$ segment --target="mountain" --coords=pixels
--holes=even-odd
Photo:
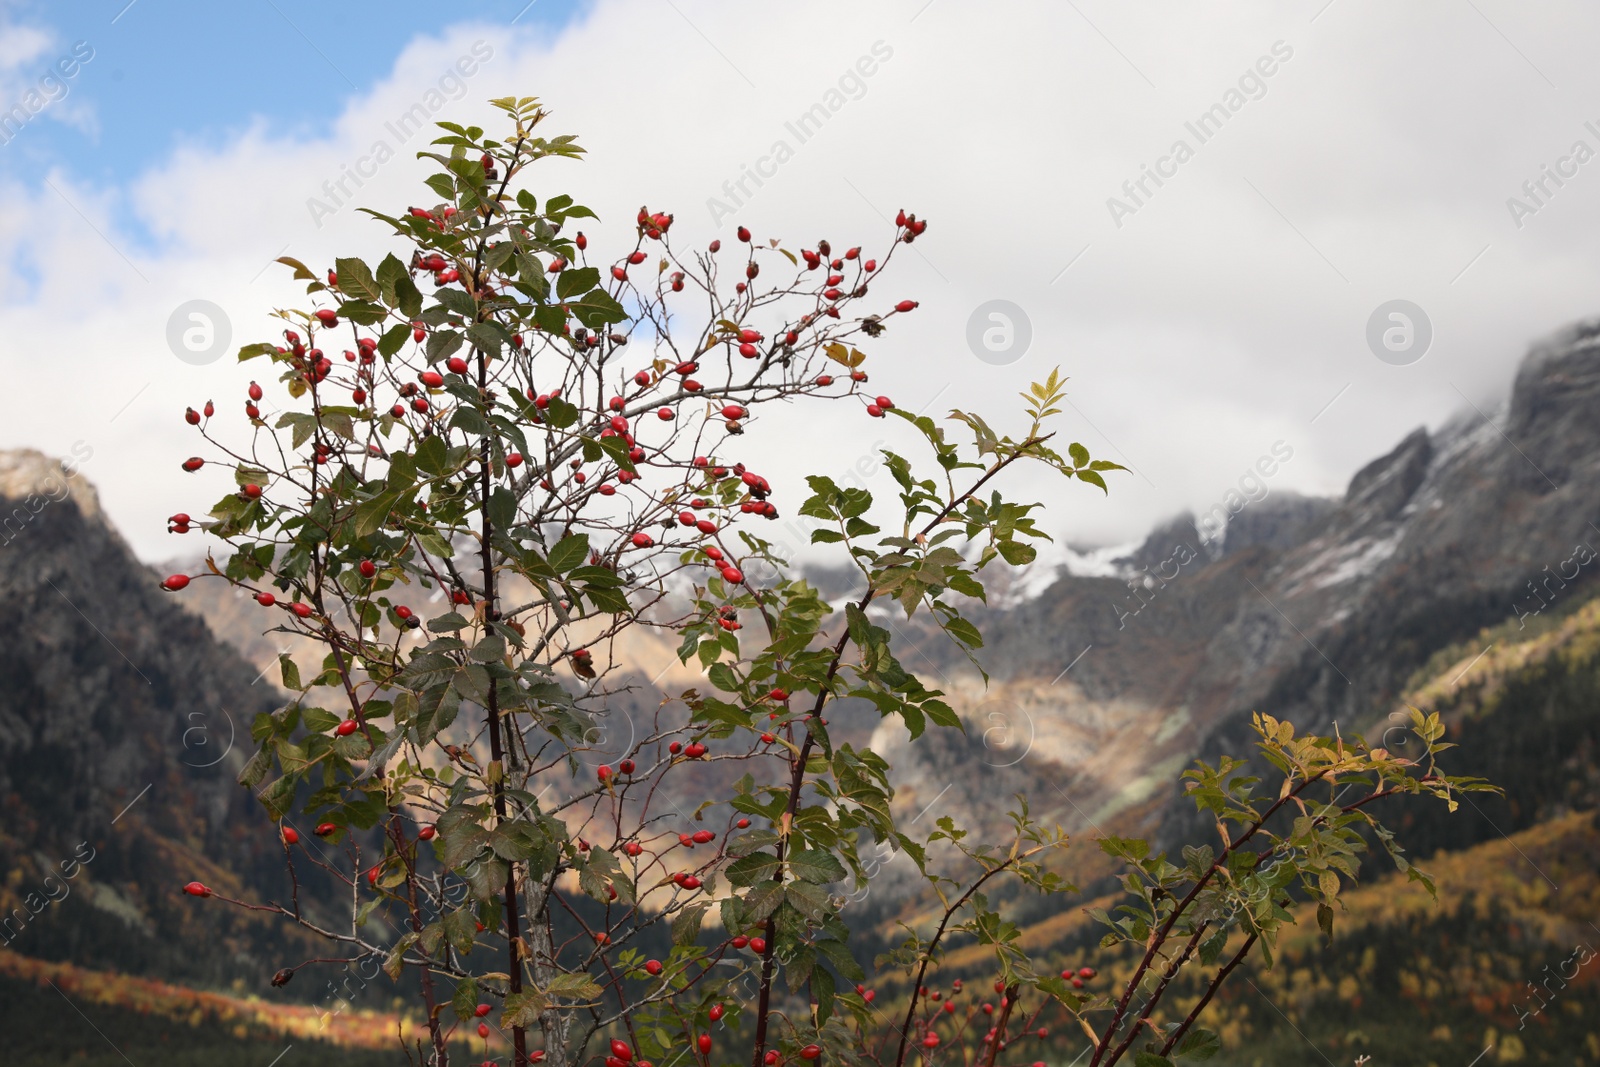
[[[1351,896],[1334,946],[1291,945],[1285,974],[1251,976],[1280,1003],[1287,1030],[1240,990],[1219,998],[1215,1011],[1260,1064],[1302,1062],[1296,1031],[1352,1057],[1376,1040],[1411,1042],[1383,1062],[1449,1063],[1492,1028],[1496,1047],[1540,1055],[1558,1038],[1600,1060],[1600,1040],[1563,1020],[1595,1003],[1578,979],[1547,1031],[1517,1038],[1514,989],[1570,940],[1598,881],[1593,813],[1600,804],[1600,558],[1600,319],[1533,344],[1502,407],[1411,433],[1356,474],[1340,499],[1301,498],[1256,478],[1210,516],[1178,516],[1131,549],[1094,554],[1092,567],[1022,575],[978,612],[990,684],[921,620],[899,621],[902,659],[950,692],[968,729],[931,732],[911,747],[900,724],[848,705],[832,713],[843,733],[882,752],[896,766],[897,804],[915,831],[950,813],[982,833],[1002,832],[1005,796],[1026,793],[1036,817],[1063,824],[1079,839],[1069,873],[1084,891],[1066,903],[1015,897],[1007,904],[1028,945],[1064,962],[1087,962],[1097,937],[1080,909],[1110,890],[1111,867],[1087,839],[1108,832],[1151,834],[1168,847],[1212,835],[1177,792],[1176,777],[1194,758],[1248,750],[1248,716],[1257,709],[1312,729],[1376,735],[1405,704],[1442,711],[1458,744],[1449,766],[1506,785],[1506,798],[1477,797],[1453,817],[1417,803],[1391,813],[1416,854],[1440,874],[1442,907],[1395,908],[1404,884],[1376,879]],[[185,901],[178,888],[191,878],[256,898],[285,893],[278,840],[253,799],[235,784],[251,717],[281,700],[266,669],[283,647],[259,633],[259,613],[216,583],[196,583],[179,602],[129,553],[76,468],[28,451],[0,454],[0,803],[0,925],[16,960],[0,970],[0,1002],[37,1012],[40,975],[79,990],[118,989],[95,1002],[114,1015],[123,998],[157,997],[163,1019],[181,1019],[182,994],[116,985],[122,975],[240,998],[236,1004],[195,999],[193,1040],[229,1041],[223,1021],[239,1018],[242,1060],[269,1062],[256,994],[282,1005],[317,992],[266,986],[274,968],[322,953],[281,923]],[[886,856],[879,887],[852,907],[863,960],[893,935],[893,921],[921,918],[904,886],[910,866]],[[618,724],[652,711],[655,691],[696,684],[666,644],[642,640],[622,650],[642,683]],[[1465,974],[1466,946],[1501,946],[1491,973]],[[1399,937],[1427,946],[1421,963],[1381,953]],[[1388,1009],[1411,996],[1438,1006],[1409,1020]],[[1378,1015],[1358,1034],[1348,1015],[1362,998]],[[395,991],[386,985],[358,1007],[386,1010]],[[818,583],[843,595],[845,575]],[[1341,973],[1371,985],[1352,992]]]
[[[192,987],[267,997],[273,1004],[318,997],[315,985],[273,991],[267,980],[279,967],[326,953],[325,946],[279,922],[224,907],[199,906],[180,887],[195,878],[228,895],[289,899],[277,834],[253,797],[234,780],[250,750],[249,723],[256,713],[279,706],[281,694],[232,648],[214,639],[203,620],[178,606],[108,524],[94,492],[74,467],[28,451],[0,454],[0,772],[0,1031],[34,1030],[41,996],[61,1023],[48,1031],[56,1054],[81,1046],[94,1059],[113,1052],[85,1021],[93,1014],[101,1029],[125,1026],[130,1050],[187,1036],[204,1046],[215,1037],[246,1062],[266,1063],[283,1048],[277,1034],[299,1032],[304,1062],[314,1062],[322,1044],[311,1008],[312,1026],[276,1020],[267,1004],[220,1014],[203,996],[177,1007],[150,1008],[144,995],[96,1000],[117,971]],[[326,880],[304,871],[301,897],[313,915]],[[43,1047],[33,1040],[9,1050],[25,1062]],[[170,1019],[169,1033],[139,1018],[153,1011]],[[392,986],[360,1006],[390,1008]],[[389,1015],[374,1025],[392,1039],[395,1019]],[[345,1040],[337,1027],[320,1035]]]
[[[1508,620],[1520,626],[1589,595],[1600,567],[1600,364],[1599,319],[1578,323],[1532,346],[1518,369],[1508,403],[1490,414],[1469,411],[1435,432],[1419,428],[1355,474],[1341,500],[1313,500],[1273,490],[1251,503],[1242,494],[1221,538],[1205,539],[1190,515],[1175,519],[1114,565],[1116,577],[1062,574],[1038,596],[983,618],[985,665],[996,681],[985,691],[948,647],[929,641],[912,662],[935,665],[950,686],[968,694],[969,739],[909,749],[889,723],[874,738],[900,767],[909,803],[926,803],[948,786],[943,803],[962,811],[993,811],[992,797],[1026,787],[1037,805],[1069,827],[1088,829],[1123,811],[1144,813],[1146,831],[1166,824],[1168,837],[1206,831],[1169,804],[1176,774],[1191,758],[1250,748],[1249,715],[1257,709],[1311,730],[1365,731],[1396,710],[1409,681],[1436,654]]]

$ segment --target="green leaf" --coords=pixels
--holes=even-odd
[[[252,789],[259,784],[271,767],[272,759],[272,750],[264,746],[254,754],[239,774],[238,779],[239,784]]]
[[[544,417],[549,424],[558,429],[567,429],[578,422],[581,414],[577,407],[561,397],[551,397]],[[606,441],[617,440],[626,448],[626,444],[619,438],[607,438]]]
[[[490,323],[476,323],[466,329],[465,333],[467,338],[477,350],[497,357],[507,342],[502,328]]]
[[[707,676],[712,685],[724,692],[735,693],[739,688],[739,683],[736,675],[728,664],[720,662],[712,663]]]
[[[318,277],[301,262],[293,257],[285,256],[279,256],[275,261],[291,267],[294,272],[292,277],[296,280],[307,280],[316,281]]]
[[[498,486],[492,491],[485,505],[487,516],[495,529],[503,531],[509,530],[515,523],[517,508],[516,497],[507,486]]]
[[[401,451],[391,454],[389,474],[385,480],[386,486],[390,491],[399,492],[412,486],[416,480],[416,466],[414,458],[408,453]]]
[[[403,323],[398,323],[384,332],[384,336],[378,339],[378,355],[393,355],[400,350],[411,337],[411,326],[407,326]]]
[[[452,202],[455,198],[455,187],[449,175],[441,173],[436,173],[424,179],[425,183],[444,200]]]
[[[407,276],[407,270],[405,264],[391,251],[380,263],[376,272],[376,280],[385,300],[389,300],[395,285],[400,278]]]
[[[818,886],[803,882],[789,882],[785,888],[785,901],[807,918],[816,921],[821,921],[831,912],[826,892]]]
[[[629,456],[629,447],[624,439],[618,436],[597,439],[595,443],[621,469],[631,473],[636,472],[636,468]]]
[[[1102,476],[1098,473],[1092,470],[1079,470],[1075,472],[1077,478],[1085,482],[1095,485],[1107,493],[1108,491],[1106,484]]]
[[[775,855],[764,852],[756,852],[737,860],[726,869],[726,875],[730,883],[735,886],[750,886],[764,879],[770,879],[779,868],[780,862]]]
[[[295,798],[295,790],[299,778],[294,774],[286,773],[270,784],[259,794],[259,798],[273,819],[281,819],[287,816]]]
[[[943,701],[935,699],[922,702],[921,709],[936,725],[956,729],[963,729],[963,724],[954,711]]]
[[[400,496],[400,492],[385,492],[374,498],[357,505],[353,518],[353,532],[358,539],[370,536],[382,527],[387,520],[390,513],[398,502]]]
[[[331,712],[321,708],[308,708],[303,710],[303,720],[309,733],[326,733],[334,729],[340,723],[340,717]]]
[[[598,268],[591,267],[581,268],[569,267],[559,275],[557,282],[557,295],[563,300],[568,300],[580,294],[585,293],[598,285],[600,276]]]
[[[982,584],[978,582],[969,574],[963,571],[954,571],[946,576],[946,583],[949,588],[970,597],[986,602],[986,592]]]
[[[544,991],[549,995],[568,999],[589,1000],[599,997],[602,991],[601,987],[587,974],[580,972],[558,974],[553,977]]]
[[[453,687],[463,697],[482,703],[487,700],[490,683],[489,675],[484,667],[475,663],[469,663],[462,666],[453,678]],[[437,728],[443,730],[448,723],[440,722]]]
[[[589,554],[589,539],[586,533],[576,533],[563,538],[550,552],[548,559],[549,564],[558,574],[565,575],[585,562]]]
[[[422,296],[412,279],[408,276],[403,276],[396,281],[395,292],[398,308],[407,319],[415,320],[420,316],[422,309]],[[403,331],[402,338],[410,334],[411,330],[402,324],[397,328]]]
[[[486,857],[473,865],[463,872],[475,899],[481,902],[496,901],[504,888],[509,869],[508,864],[496,857]]]
[[[817,941],[816,946],[835,966],[842,976],[853,982],[865,981],[865,974],[850,952],[848,945],[840,941],[829,939]]]
[[[970,648],[982,648],[984,643],[980,631],[970,622],[958,616],[945,619],[942,623],[944,630],[963,644]]]
[[[627,311],[605,291],[597,288],[585,294],[579,302],[571,304],[572,315],[582,324],[593,330],[599,331],[610,325],[625,321],[628,316]]]
[[[443,924],[446,938],[457,953],[464,955],[470,953],[476,939],[476,918],[474,910],[470,908],[461,908],[444,916]]]
[[[481,640],[471,649],[469,656],[475,662],[485,664],[502,660],[506,656],[507,651],[505,639],[497,633],[490,633]]]
[[[426,355],[430,364],[441,362],[461,348],[464,343],[463,335],[454,331],[437,331],[429,336],[426,347]]]
[[[846,876],[845,867],[830,853],[824,850],[802,849],[794,852],[788,857],[788,865],[798,878],[814,884],[827,884],[841,880]]]
[[[811,976],[812,991],[817,999],[817,1023],[819,1027],[825,1026],[833,1010],[835,999],[835,985],[832,973],[819,964],[813,968]]]
[[[443,436],[431,435],[422,440],[416,448],[415,459],[417,466],[430,474],[441,475],[449,471],[449,447]]]
[[[372,325],[385,320],[389,314],[380,304],[358,300],[347,300],[339,306],[339,313],[346,320],[361,325]]]
[[[302,686],[298,668],[294,661],[286,654],[280,654],[279,658],[282,681],[284,688],[291,690],[300,690]]]
[[[743,899],[746,908],[748,921],[753,923],[765,920],[786,898],[785,886],[781,883],[769,879],[757,883]]]
[[[1332,907],[1325,903],[1319,902],[1317,909],[1317,922],[1327,944],[1331,945],[1333,937],[1334,915]]]
[[[1016,566],[1020,566],[1031,562],[1037,557],[1037,551],[1031,545],[1012,540],[1002,540],[996,546],[998,552],[1007,563]]]
[[[1142,1051],[1135,1054],[1135,1067],[1174,1067],[1173,1062],[1167,1058],[1154,1053]]]
[[[411,932],[400,938],[391,949],[382,965],[385,972],[393,980],[398,980],[403,969],[403,958],[406,952],[419,940],[421,935],[416,932]]]
[[[538,1025],[541,1016],[548,1005],[547,997],[537,991],[527,991],[507,995],[500,1022],[502,1028],[528,1028]]]
[[[1217,931],[1201,943],[1199,951],[1199,958],[1202,965],[1208,966],[1216,962],[1219,958],[1228,941],[1228,930],[1224,928]]]
[[[340,437],[353,442],[355,438],[353,423],[351,416],[342,412],[334,412],[325,410],[322,417],[323,425]]]
[[[1193,1028],[1186,1033],[1174,1050],[1176,1056],[1204,1061],[1210,1059],[1221,1051],[1221,1041],[1218,1034],[1202,1028]]]
[[[476,980],[470,976],[461,980],[456,986],[451,999],[452,1007],[459,1020],[466,1021],[474,1017],[479,999],[479,990]]]
[[[382,299],[382,290],[365,262],[357,258],[336,258],[335,265],[339,291],[348,296],[359,300],[376,302]]]
[[[701,903],[687,906],[671,923],[671,936],[673,945],[677,947],[685,947],[693,944],[699,935],[702,919],[710,904]]]

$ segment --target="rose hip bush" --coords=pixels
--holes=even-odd
[[[1258,944],[1265,954],[1295,895],[1317,900],[1323,924],[1370,831],[1404,859],[1363,805],[1387,794],[1480,787],[1433,770],[1441,726],[1418,718],[1428,758],[1413,762],[1260,718],[1261,747],[1284,781],[1266,806],[1240,760],[1188,773],[1191,795],[1215,814],[1224,848],[1185,848],[1181,867],[1137,841],[1109,838],[1100,847],[1128,864],[1126,905],[1100,918],[1143,962],[1116,997],[1086,987],[1092,968],[1055,974],[1030,959],[989,895],[1000,878],[1048,894],[1072,890],[1053,861],[1068,841],[1017,806],[1011,840],[977,845],[948,817],[920,841],[897,827],[884,759],[829,738],[829,702],[857,697],[911,732],[962,728],[953,707],[896,659],[881,611],[923,612],[970,655],[983,641],[961,606],[984,598],[984,568],[1031,561],[1036,503],[1016,503],[994,488],[1001,471],[1032,463],[1101,489],[1117,465],[1050,442],[1063,382],[1055,373],[1026,392],[1026,430],[1013,439],[972,413],[951,412],[971,446],[868,389],[867,356],[916,305],[883,279],[900,247],[923,236],[928,223],[902,211],[881,245],[787,248],[739,229],[736,242],[690,251],[674,244],[672,214],[641,207],[630,244],[601,253],[577,226],[594,214],[565,195],[538,195],[521,181],[530,163],[582,153],[572,138],[536,135],[546,114],[533,99],[502,99],[506,137],[445,122],[433,146],[432,205],[384,216],[398,249],[375,264],[342,257],[323,276],[288,258],[311,306],[282,311],[283,337],[240,350],[263,368],[243,405],[249,434],[220,430],[211,402],[186,414],[211,449],[183,467],[227,466],[238,485],[202,519],[173,515],[175,533],[201,527],[231,547],[227,560],[162,583],[176,593],[196,577],[225,581],[255,597],[271,627],[314,641],[324,656],[311,677],[282,657],[286,705],[252,724],[257,749],[240,776],[276,819],[296,893],[290,904],[231,901],[312,929],[347,954],[284,967],[276,985],[305,965],[381,958],[391,978],[414,971],[431,1042],[416,1057],[442,1066],[463,1041],[507,1034],[512,1063],[904,1063],[908,1056],[993,1064],[1060,1021],[1095,1043],[1094,1064],[1118,1062],[1141,1038],[1140,1063],[1214,1052],[1215,1036],[1192,1026],[1219,982]],[[748,466],[766,404],[840,403],[866,417],[905,419],[929,454],[921,461],[884,453],[898,492],[892,508],[818,475],[801,494]],[[937,920],[877,962],[894,1000],[876,1003],[841,916],[845,893],[872,876],[862,851],[887,845],[910,856],[925,877]],[[632,683],[612,650],[631,626],[667,633],[705,683],[678,694],[612,765],[582,761],[609,709]],[[836,610],[761,535],[781,500],[819,522],[811,537],[860,571],[864,593]],[[952,935],[993,950],[995,997],[980,1010],[928,986]],[[301,906],[296,868],[310,863],[341,884],[349,916],[333,923]],[[1155,1011],[1182,968],[1205,973],[1185,1019]],[[725,795],[704,795],[696,770],[724,760],[749,765]],[[664,803],[663,783],[686,779],[695,814]],[[343,853],[307,848],[302,828]]]

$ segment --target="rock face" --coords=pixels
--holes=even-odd
[[[250,751],[249,724],[255,713],[277,706],[277,692],[233,651],[213,640],[202,620],[182,610],[101,518],[94,492],[72,469],[35,452],[0,453],[0,511],[6,532],[0,554],[0,802],[0,855],[6,875],[0,890],[0,921],[8,948],[26,954],[221,985],[264,969],[263,929],[221,908],[196,908],[178,890],[191,877],[219,886],[275,888],[282,860],[272,827],[235,775]],[[223,946],[217,953],[192,951],[197,938]],[[63,878],[60,863],[78,857],[71,879]]]
[[[0,500],[6,505],[0,512],[0,545],[7,545],[23,535],[40,513],[51,504],[70,499],[80,515],[87,519],[102,521],[98,497],[93,488],[78,474],[78,464],[92,454],[56,461],[35,450],[0,451]]]
[[[1315,500],[1279,493],[1247,505],[1230,520],[1219,551],[1204,544],[1186,517],[1164,527],[1121,563],[1122,578],[1064,576],[1033,600],[987,619],[984,661],[997,681],[968,711],[969,734],[983,734],[981,704],[1010,706],[1034,739],[1028,759],[1036,807],[1071,828],[1097,825],[1124,809],[1170,819],[1145,801],[1173,794],[1175,773],[1189,758],[1250,749],[1249,714],[1256,709],[1316,730],[1362,730],[1392,711],[1409,678],[1434,652],[1494,624],[1556,609],[1591,588],[1600,563],[1600,323],[1582,322],[1532,346],[1518,372],[1509,402],[1486,416],[1469,410],[1433,434],[1419,428],[1354,475],[1342,500]],[[978,812],[993,809],[994,788],[1016,788],[989,773],[981,756],[935,766],[907,751],[902,771],[907,788],[926,798],[953,782],[944,802]],[[955,674],[960,664],[949,656],[939,666]],[[900,747],[886,728],[878,742]]]
[[[1252,506],[1245,508],[1228,523],[1224,545],[1224,552],[1237,553],[1256,546],[1279,551],[1290,549],[1304,542],[1315,527],[1329,516],[1337,507],[1336,501],[1280,491]]]

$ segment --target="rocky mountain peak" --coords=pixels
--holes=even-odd
[[[1600,394],[1600,316],[1572,324],[1532,344],[1520,365],[1512,390],[1508,431],[1514,436],[1535,431],[1537,422],[1550,421],[1564,424],[1577,418],[1593,431]]]
[[[0,450],[0,497],[11,502],[7,510],[12,516],[0,516],[7,538],[14,537],[22,526],[51,502],[71,498],[81,516],[105,522],[95,488],[79,473],[79,465],[92,455],[92,448],[79,444],[72,459],[56,459],[34,449]],[[16,514],[19,506],[27,517]]]
[[[1410,433],[1389,453],[1367,464],[1353,476],[1346,493],[1345,508],[1358,520],[1387,520],[1397,516],[1425,479],[1434,454],[1433,444],[1426,428],[1418,428]]]
[[[1336,509],[1337,501],[1328,498],[1307,496],[1287,490],[1280,490],[1242,510],[1230,518],[1225,531],[1224,552],[1231,555],[1248,548],[1260,546],[1276,550],[1286,550],[1304,542],[1322,521]]]

